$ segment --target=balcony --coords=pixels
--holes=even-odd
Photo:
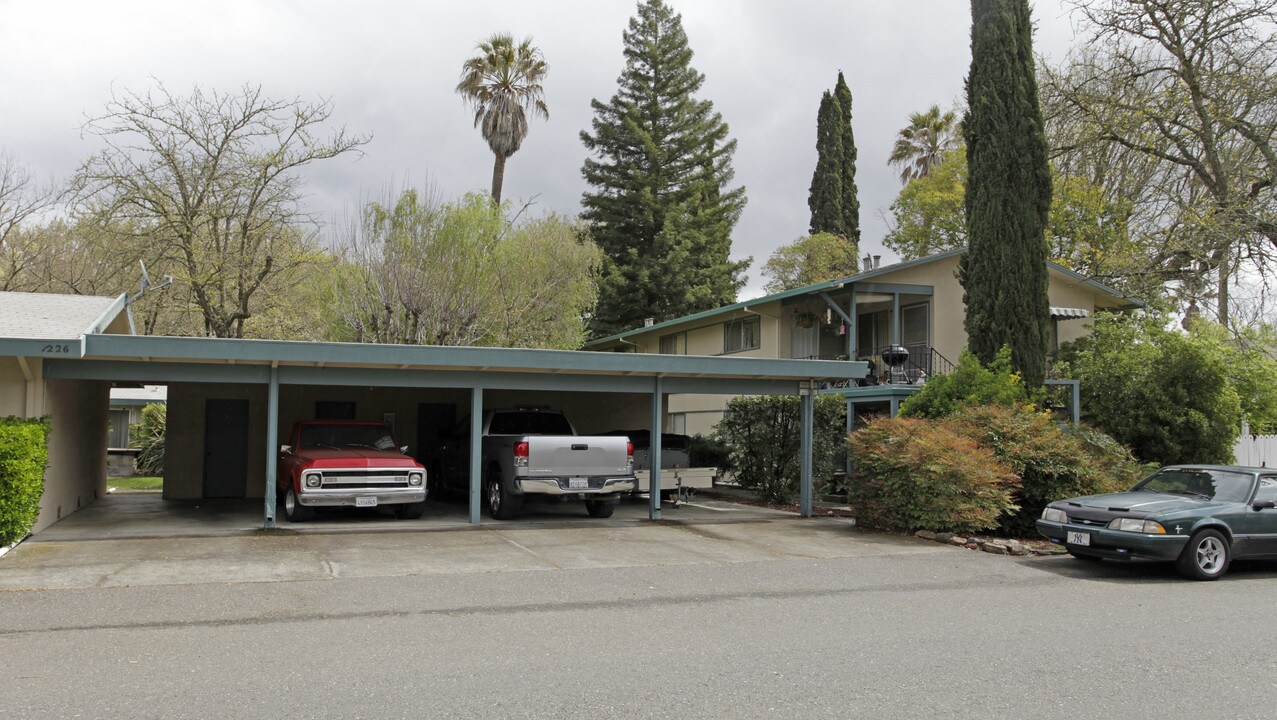
[[[954,369],[954,363],[927,344],[902,345],[908,352],[908,357],[894,366],[884,361],[884,356],[891,357],[890,349],[897,346],[887,346],[859,351],[857,359],[869,362],[869,373],[865,378],[854,381],[847,380],[828,383],[824,389],[873,388],[887,386],[911,386],[915,389],[925,383],[928,378],[950,374]],[[846,354],[812,355],[796,359],[847,360]]]

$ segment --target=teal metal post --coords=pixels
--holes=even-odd
[[[1071,382],[1071,417],[1073,426],[1076,427],[1080,424],[1080,381],[1075,380]]]
[[[855,404],[851,397],[846,397],[846,420],[844,441],[854,428]],[[849,480],[852,472],[852,461],[849,446],[848,448],[845,460],[845,470],[846,476]]]
[[[278,370],[277,366],[271,366],[268,390],[266,459],[266,477],[264,519],[264,529],[276,528],[277,488],[277,455],[279,451],[278,432],[279,415],[278,411],[279,397]]]
[[[854,321],[848,329],[848,360],[856,361],[857,355],[857,340],[858,330],[857,326],[858,322],[855,290],[854,285],[849,287],[849,315]]]
[[[814,407],[812,386],[809,385],[801,390],[802,394],[800,400],[801,412],[800,489],[801,516],[806,517],[811,517],[813,513],[813,485],[812,470]]]
[[[893,396],[890,400],[890,410],[889,417],[894,418],[896,417],[899,409],[899,400]]]
[[[893,293],[892,314],[892,336],[891,345],[899,345],[901,341],[900,295],[898,292]]]
[[[482,489],[482,428],[484,411],[483,400],[483,389],[477,386],[472,389],[470,445],[469,504],[469,522],[473,524],[480,523]]]
[[[661,520],[661,496],[660,489],[661,461],[661,436],[663,428],[663,401],[661,376],[654,376],[651,427],[649,483],[650,496],[649,501],[649,518],[653,520]]]

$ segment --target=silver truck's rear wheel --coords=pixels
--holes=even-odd
[[[489,470],[486,483],[487,493],[487,501],[490,514],[493,519],[502,520],[512,519],[519,506],[519,499],[506,490],[499,470],[494,468]]]
[[[284,509],[286,518],[291,522],[304,522],[313,518],[314,514],[313,508],[304,506],[299,502],[294,489],[290,487],[287,491],[284,501]]]
[[[616,507],[617,503],[593,500],[585,503],[588,514],[594,518],[606,518],[611,517]]]

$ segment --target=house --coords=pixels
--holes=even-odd
[[[148,385],[136,388],[132,387],[114,388],[110,389],[108,416],[109,427],[108,434],[108,477],[123,477],[135,475],[135,462],[139,449],[131,443],[130,427],[141,422],[143,408],[150,403],[166,403],[167,389],[163,386]]]
[[[895,414],[898,405],[931,377],[951,372],[966,344],[964,291],[956,276],[962,249],[881,267],[867,258],[859,274],[750,300],[600,338],[586,344],[586,350],[661,354],[870,361],[870,377],[859,382],[835,384],[824,391],[846,396],[851,418],[857,413]],[[1097,311],[1126,309],[1141,305],[1117,291],[1055,263],[1048,263],[1052,348],[1089,332],[1088,318]],[[666,432],[709,434],[721,418],[727,400],[721,396],[692,394],[670,397]],[[907,355],[888,350],[903,347]]]

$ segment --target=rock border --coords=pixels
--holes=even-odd
[[[1067,553],[1065,548],[1053,545],[1045,548],[1034,548],[1018,540],[1002,538],[990,538],[966,537],[947,532],[936,532],[921,530],[914,533],[915,537],[940,543],[984,552],[992,554],[1028,557],[1059,555]]]

